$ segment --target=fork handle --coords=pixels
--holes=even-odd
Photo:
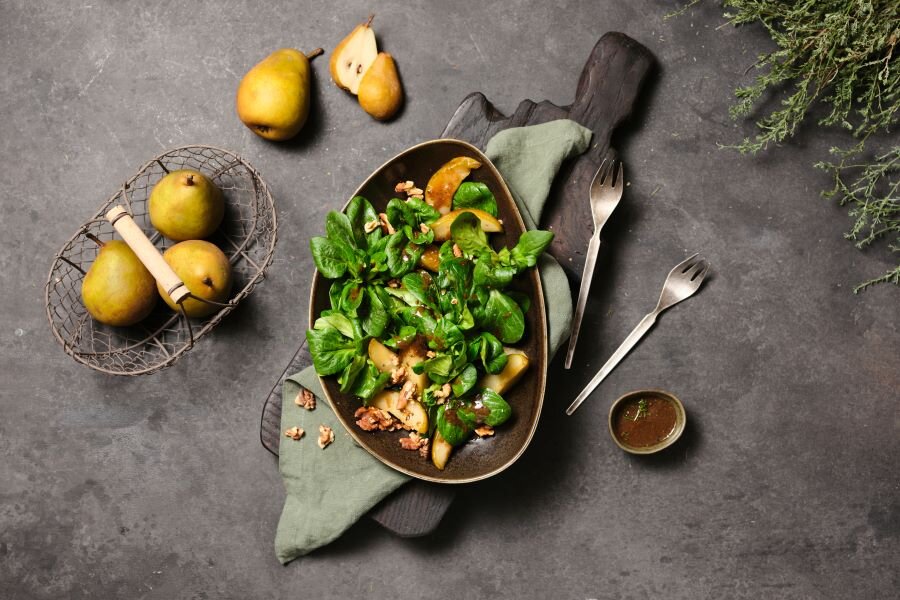
[[[590,239],[587,251],[572,328],[564,366],[565,369],[570,369],[585,309],[600,246],[600,236],[598,230]]]
[[[603,366],[576,398],[566,411],[566,415],[572,415],[575,411],[588,396],[617,365],[647,332],[655,322],[658,313],[654,311],[645,316],[626,338]]]

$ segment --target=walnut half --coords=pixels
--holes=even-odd
[[[320,425],[319,428],[318,446],[322,449],[324,449],[332,443],[334,442],[335,436],[333,430],[329,427],[325,425]]]
[[[288,429],[284,432],[285,436],[290,438],[295,441],[299,440],[303,437],[305,433],[303,429],[295,426]]]
[[[314,410],[316,406],[315,396],[308,390],[303,387],[296,397],[294,401],[296,405],[307,410]]]

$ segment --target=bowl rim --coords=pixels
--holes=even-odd
[[[371,455],[382,463],[398,471],[414,478],[435,483],[455,485],[474,482],[489,478],[507,469],[519,459],[531,443],[541,416],[546,389],[548,362],[548,340],[547,321],[542,284],[539,272],[534,266],[535,297],[532,301],[532,310],[539,310],[540,320],[544,326],[543,342],[540,349],[539,391],[536,399],[535,414],[524,441],[518,451],[503,464],[482,474],[458,479],[448,479],[416,472],[406,468],[372,451],[363,440],[361,434],[348,425],[334,407],[334,403],[325,384],[325,377],[316,374],[330,408],[353,440]],[[521,230],[528,231],[515,198],[502,175],[493,163],[479,148],[465,141],[453,138],[439,138],[418,143],[399,152],[373,170],[371,174],[358,186],[341,208],[341,212],[345,211],[351,200],[356,196],[383,170],[394,161],[407,154],[424,147],[445,144],[461,146],[474,153],[480,162],[489,169],[515,207],[514,216]],[[310,329],[315,321],[315,299],[322,276],[315,268],[310,289],[308,315]]]
[[[618,447],[628,453],[639,455],[645,455],[657,453],[667,448],[676,442],[684,432],[687,420],[686,412],[680,399],[670,392],[661,389],[649,388],[635,390],[625,393],[613,402],[608,412],[608,428],[611,438]],[[638,397],[648,396],[651,395],[661,396],[673,402],[676,408],[676,422],[674,431],[663,440],[651,446],[639,448],[625,444],[616,436],[613,424],[613,416],[618,406],[625,401]]]

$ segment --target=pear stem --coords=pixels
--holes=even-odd
[[[365,27],[370,27],[375,15],[374,14],[370,14],[367,20],[364,24]]]
[[[311,60],[312,59],[320,55],[324,54],[324,50],[321,48],[317,48],[312,51],[306,54],[307,59]]]
[[[190,186],[194,185],[194,178],[193,174],[188,174],[185,181],[185,185]]]
[[[105,246],[105,243],[92,233],[85,233],[85,236],[91,240],[95,243],[101,248]]]

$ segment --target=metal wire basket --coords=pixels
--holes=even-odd
[[[259,283],[272,260],[277,236],[277,225],[273,199],[265,183],[253,167],[234,153],[210,146],[192,145],[171,150],[150,160],[112,196],[102,205],[94,216],[84,224],[55,256],[45,288],[46,311],[54,335],[67,353],[77,361],[101,372],[117,375],[137,375],[150,373],[170,365],[194,345],[196,341],[213,328]],[[225,216],[219,229],[209,240],[223,250],[231,262],[234,285],[230,301],[214,314],[201,320],[192,320],[171,310],[161,301],[150,316],[135,326],[114,328],[91,319],[81,300],[81,282],[100,249],[91,236],[103,241],[113,239],[115,230],[104,215],[115,205],[123,206],[160,253],[174,243],[161,236],[151,225],[146,204],[153,186],[171,170],[194,169],[205,174],[223,191],[226,202]]]

